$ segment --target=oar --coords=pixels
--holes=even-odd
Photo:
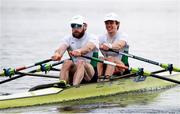
[[[113,80],[125,78],[133,77],[137,75],[137,73],[129,73],[131,74],[127,74],[118,76],[112,76],[111,75],[110,80]],[[167,71],[168,70],[166,70],[162,69],[164,70],[159,70],[151,72],[153,74],[159,73]],[[98,79],[104,79],[106,77],[103,76]]]
[[[131,74],[126,74],[118,76],[112,76],[111,75],[110,80],[113,80],[125,78],[133,77],[137,75],[137,73],[129,73]],[[152,74],[163,73],[161,72],[166,72],[168,70],[161,69],[163,70],[159,70],[151,72]],[[104,79],[104,76],[103,76],[98,79]]]
[[[51,67],[52,69],[52,67],[63,63],[65,60],[61,61],[59,61],[55,63],[47,65],[42,65],[44,66],[43,69],[41,65],[40,68],[33,70],[27,73],[32,73],[39,72],[43,70],[47,70],[46,69],[50,70]],[[19,75],[18,75],[14,77],[12,77],[6,80],[1,81],[0,84],[11,81],[12,80],[16,80],[14,79],[20,78],[24,76],[25,76],[25,74],[21,74]]]
[[[123,68],[127,70],[129,70],[133,73],[136,73],[140,71],[140,69],[138,68],[130,68],[126,66],[119,64],[107,61],[99,59],[99,58],[84,56],[82,56],[82,57],[92,60],[106,64],[107,64],[121,68]],[[180,84],[180,81],[171,79],[164,77],[156,75],[153,74],[153,73],[145,71],[141,69],[141,71],[144,71],[142,72],[141,73],[141,74],[146,76],[150,76],[164,80],[172,82],[179,84]]]
[[[31,65],[23,66],[15,68],[9,68],[2,70],[4,71],[0,73],[0,76],[10,76],[10,77],[15,74],[16,71],[20,71],[26,69],[31,68],[38,65],[52,61],[52,59],[48,59],[41,61]]]
[[[180,81],[168,78],[162,76],[156,75],[155,76],[154,72],[144,71],[143,69],[142,74],[142,75],[147,76],[149,76],[160,79],[172,82],[179,84],[180,84]],[[130,69],[132,73],[136,73],[140,71],[142,69],[136,68],[130,68]]]
[[[120,52],[118,52],[112,49],[107,50],[113,52],[114,52],[118,54],[124,55],[128,57],[136,59],[142,61],[155,65],[162,67],[160,68],[165,68],[165,69],[170,71],[170,73],[173,71],[180,72],[180,68],[176,67],[171,64],[167,64],[161,63],[151,60],[137,56],[131,54]]]
[[[50,75],[44,74],[39,74],[33,73],[19,72],[20,71],[16,72],[18,74],[31,76],[40,77],[53,78],[59,79],[59,76]]]
[[[125,69],[128,69],[128,67],[124,65],[118,64],[108,61],[99,59],[100,58],[90,57],[82,55],[82,57],[86,58],[87,59],[93,60],[99,62],[110,65],[114,66]]]

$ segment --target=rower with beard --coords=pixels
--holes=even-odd
[[[87,28],[87,24],[85,21],[84,17],[80,15],[77,15],[72,18],[70,22],[70,25],[72,29],[72,34],[64,37],[61,41],[59,48],[57,49],[52,57],[52,59],[56,61],[61,59],[64,53],[70,49],[69,53],[72,59],[73,60],[67,60],[63,63],[60,74],[60,82],[62,82],[66,84],[68,83],[69,84],[77,86],[78,85],[84,80],[84,81],[89,82],[91,81],[95,73],[95,71],[93,67],[90,63],[90,60],[80,57],[83,55],[91,57],[93,56],[93,53],[98,52],[99,45],[97,37],[95,35],[89,34],[86,32]]]

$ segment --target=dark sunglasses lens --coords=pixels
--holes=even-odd
[[[71,27],[74,28],[81,28],[83,26],[79,24],[71,24]]]

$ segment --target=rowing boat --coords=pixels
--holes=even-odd
[[[31,89],[31,91],[9,95],[0,96],[0,109],[19,107],[31,106],[47,104],[64,102],[91,98],[103,96],[107,96],[117,94],[121,94],[133,92],[139,92],[150,91],[173,87],[180,83],[180,74],[170,74],[176,72],[180,72],[180,68],[176,67],[172,64],[164,64],[154,61],[140,57],[128,54],[124,54],[133,58],[162,67],[163,69],[158,71],[152,72],[146,71],[142,68],[134,68],[115,63],[97,58],[93,57],[81,56],[84,58],[88,59],[105,64],[111,65],[120,68],[124,69],[132,73],[124,75],[118,76],[111,76],[110,80],[101,79],[101,81],[92,83],[81,84],[78,86],[61,86],[60,82],[42,85],[37,86]],[[14,68],[5,68],[1,73],[0,71],[0,76],[8,76],[11,78],[1,81],[0,80],[0,84],[2,84],[16,79],[27,75],[30,76],[42,77],[53,78],[60,78],[56,76],[37,74],[34,73],[38,72],[47,72],[51,70],[58,71],[60,70],[52,67],[62,64],[64,60],[56,62],[52,64],[46,64],[52,59],[47,59],[42,61],[41,61],[31,65]],[[21,70],[28,69],[35,66],[39,66],[37,69],[31,70],[28,72],[20,72]],[[170,75],[165,73],[165,71],[169,71]],[[164,74],[157,74],[162,72]]]
[[[102,81],[97,83],[81,84],[80,86],[60,87],[58,86],[58,82],[56,83],[48,84],[44,86],[50,85],[51,86],[45,88],[31,91],[22,93],[20,93],[9,95],[0,96],[0,109],[30,106],[47,104],[63,102],[90,98],[104,96],[112,95],[117,94],[134,92],[141,91],[141,92],[157,90],[176,86],[176,84],[171,82],[159,79],[157,79],[153,77],[148,77],[143,81],[138,82],[134,81],[134,77],[126,78],[121,79],[117,77],[113,78],[109,81]],[[180,74],[176,74],[174,75],[165,75],[163,76],[169,78],[173,79],[180,80]]]

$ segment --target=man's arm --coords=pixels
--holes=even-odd
[[[96,48],[95,44],[91,42],[88,42],[87,45],[79,49],[82,55],[84,55],[90,52]]]
[[[67,49],[67,45],[63,44],[61,45],[60,45],[58,49],[57,49],[52,57],[52,58],[54,61],[61,60],[61,59],[63,55]]]
[[[111,44],[109,43],[104,43],[100,45],[100,49],[107,50],[112,49],[116,50],[120,50],[124,48],[126,45],[126,41],[122,40],[118,40],[120,41],[117,41]]]
[[[118,50],[119,50],[123,49],[126,45],[126,41],[122,40],[118,40],[120,41],[117,41],[113,43],[112,44],[111,49]]]
[[[84,55],[90,52],[96,48],[95,44],[91,42],[88,42],[85,46],[79,49],[73,51],[70,53],[74,56],[79,56]]]

